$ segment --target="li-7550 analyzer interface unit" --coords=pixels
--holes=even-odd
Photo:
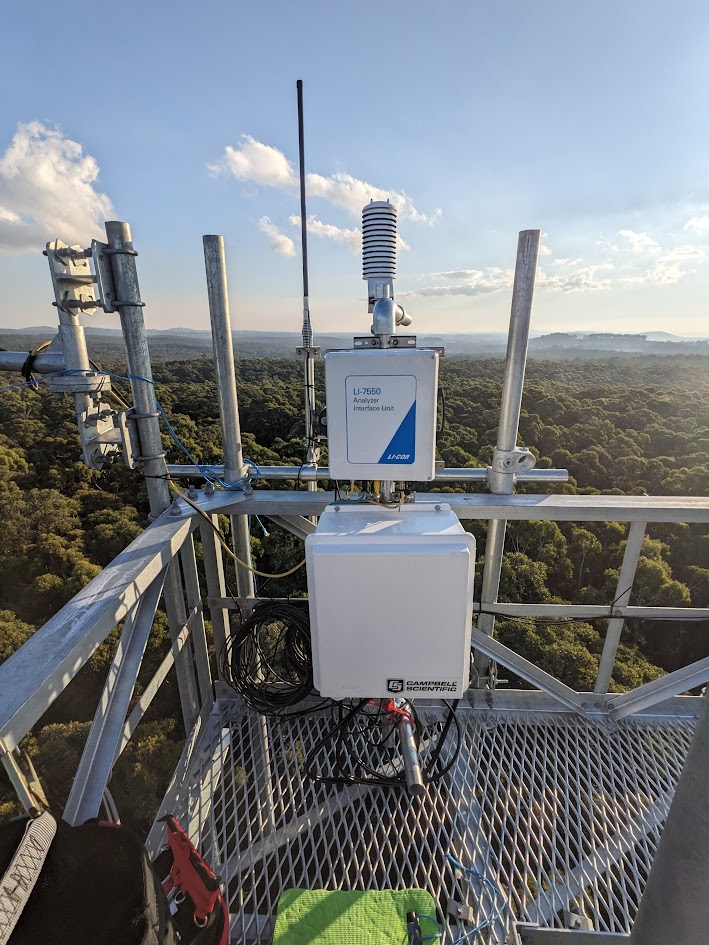
[[[434,479],[436,412],[439,354],[432,350],[340,351],[326,354],[326,378],[329,468],[333,479],[428,481]]]

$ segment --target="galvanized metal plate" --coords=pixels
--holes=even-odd
[[[478,880],[457,876],[446,855],[450,853],[501,888],[506,904],[500,920],[466,940],[476,943],[502,943],[513,920],[530,920],[544,927],[562,927],[564,910],[589,915],[596,931],[629,932],[693,729],[692,719],[640,717],[610,724],[578,718],[572,714],[459,709],[465,740],[453,770],[421,799],[411,799],[400,789],[368,786],[327,787],[302,778],[301,762],[332,720],[327,712],[288,721],[263,720],[235,701],[218,700],[184,773],[178,774],[177,801],[171,808],[223,880],[232,915],[232,941],[243,943],[270,943],[276,906],[282,891],[292,887],[350,889],[423,887],[430,891],[444,914],[448,898],[474,907],[478,923],[492,910],[492,892]],[[441,727],[441,713],[432,709],[421,717],[426,727],[421,738],[435,740]],[[472,927],[452,921],[443,940],[448,943]],[[337,764],[335,746],[321,758],[324,766]]]

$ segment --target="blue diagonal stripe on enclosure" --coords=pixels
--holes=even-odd
[[[402,421],[382,455],[379,461],[380,464],[413,464],[415,457],[416,402],[415,400],[410,409]]]

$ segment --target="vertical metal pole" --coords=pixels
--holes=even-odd
[[[243,479],[244,471],[229,302],[223,237],[217,235],[204,235],[203,241],[212,335],[216,368],[224,453],[224,480],[228,483],[235,483]],[[234,553],[242,561],[251,567],[251,552],[248,519],[247,515],[231,515],[231,522]],[[255,596],[253,572],[236,564],[237,591],[240,597],[250,598]]]
[[[709,702],[706,694],[703,699],[704,709],[688,752],[650,871],[630,937],[630,945],[657,945],[661,943],[681,943],[685,945],[706,945],[709,927],[709,805],[706,800],[709,781]]]
[[[119,302],[121,326],[126,349],[132,392],[141,447],[143,467],[151,515],[157,518],[170,504],[170,492],[167,480],[167,469],[162,444],[159,419],[141,300],[130,225],[120,221],[110,221],[105,224],[114,280]],[[190,731],[199,713],[197,691],[191,646],[186,645],[176,659],[176,669],[183,717],[187,731]],[[185,622],[185,607],[178,562],[173,560],[168,568],[164,589],[164,600],[171,636],[174,643]]]
[[[507,520],[501,519],[489,520],[485,547],[484,564],[481,591],[481,609],[485,609],[486,605],[497,602],[498,597],[505,540]],[[490,614],[480,613],[477,622],[477,628],[486,634],[492,636],[494,632],[495,617]],[[479,677],[485,677],[489,672],[491,660],[484,654],[476,651],[474,665]],[[483,680],[478,688],[486,688]]]
[[[120,317],[127,357],[142,454],[142,461],[146,482],[151,514],[156,517],[170,505],[171,497],[166,477],[167,473],[152,375],[152,371],[143,314],[130,226],[125,222],[112,221],[106,223],[107,240],[111,254],[111,264],[117,293],[121,302]]]
[[[514,491],[515,467],[504,454],[509,454],[516,446],[523,389],[535,278],[540,236],[540,230],[528,230],[519,232],[508,340],[497,443],[492,467],[489,472],[488,484],[490,491],[496,494],[510,494]],[[481,609],[497,601],[505,542],[506,520],[491,520],[488,527],[481,597]],[[490,659],[477,651],[474,663],[478,678],[482,684],[490,671]],[[494,633],[494,615],[480,614],[477,624],[479,630],[489,635]]]
[[[624,607],[628,605],[646,530],[646,522],[631,522],[616,589],[616,596],[612,607]],[[600,693],[607,693],[624,624],[623,618],[612,618],[608,623],[594,691]]]
[[[213,700],[212,691],[212,680],[205,629],[204,618],[201,605],[201,597],[193,536],[190,533],[180,550],[180,556],[186,591],[187,605],[190,612],[198,608],[197,615],[193,622],[193,627],[191,635],[195,657],[195,661],[200,694],[201,705],[212,704]]]
[[[512,451],[516,447],[526,365],[528,341],[540,235],[539,229],[519,232],[508,339],[497,442],[497,451],[501,453]],[[501,469],[496,471],[494,462],[489,483],[490,491],[497,494],[511,494],[513,490],[515,469],[501,465]]]
[[[205,523],[200,525],[200,532],[208,596],[215,598],[223,598],[226,594],[226,588],[224,574],[222,549],[216,539],[215,532]],[[209,607],[213,635],[218,676],[221,677],[221,658],[229,631],[229,621],[227,609],[220,607]],[[213,523],[217,525],[217,516],[212,516]]]
[[[91,371],[84,330],[76,313],[59,309],[59,328],[58,332],[61,343],[64,360],[65,370],[70,371],[74,370]],[[83,425],[86,418],[93,408],[93,400],[90,395],[83,393],[75,393],[74,398],[76,419],[78,424]]]

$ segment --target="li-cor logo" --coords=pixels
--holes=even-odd
[[[411,458],[411,453],[389,453],[386,458],[388,460],[399,460],[397,461],[407,460]]]

